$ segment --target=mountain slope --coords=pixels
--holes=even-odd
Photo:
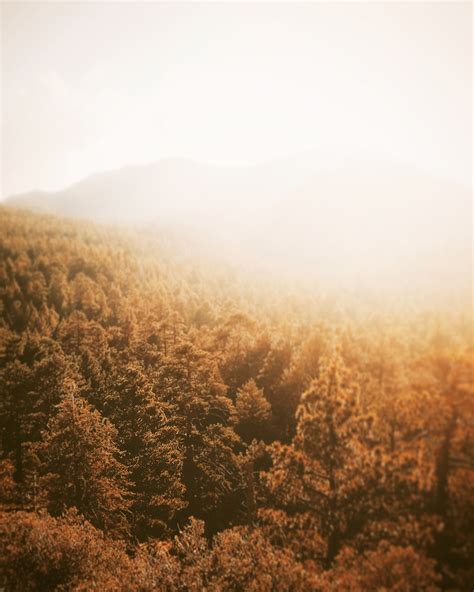
[[[471,267],[471,193],[469,188],[438,180],[410,168],[369,163],[351,163],[323,173],[314,162],[295,159],[248,167],[221,167],[180,159],[170,159],[143,166],[137,166],[93,175],[58,193],[35,192],[9,198],[8,204],[97,221],[171,228],[220,253],[245,260],[247,264],[268,266],[280,273],[289,271],[314,278],[343,279],[352,286],[378,282],[378,290],[387,282],[400,288],[418,289],[420,282],[426,287],[448,282],[457,290],[460,281],[467,288]]]

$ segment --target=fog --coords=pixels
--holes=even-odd
[[[254,167],[209,165],[183,159],[170,159],[143,166],[129,167],[94,175],[57,193],[34,192],[12,197],[7,204],[104,223],[133,226],[154,236],[172,235],[177,248],[184,248],[201,258],[241,265],[253,270],[324,288],[365,291],[397,295],[422,293],[424,300],[456,294],[468,297],[470,292],[472,264],[471,241],[471,192],[468,187],[432,177],[415,169],[372,162],[346,162],[329,171],[319,167],[313,153],[291,159],[283,159]]]
[[[351,289],[366,287],[385,292],[422,292],[428,299],[438,293],[470,295],[472,266],[472,112],[472,6],[467,3],[208,4],[192,3],[2,3],[2,196],[11,204],[102,222],[137,225],[155,233],[172,230],[178,239],[192,242],[195,252],[235,262],[276,275]]]
[[[172,157],[189,158],[202,162],[256,164],[314,149],[328,166],[347,156],[410,164],[433,174],[467,184],[471,182],[472,24],[470,3],[175,3],[1,2],[2,93],[2,196],[36,189],[58,190],[95,172]]]

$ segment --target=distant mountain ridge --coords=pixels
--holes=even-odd
[[[431,281],[447,281],[453,275],[467,279],[471,272],[471,190],[467,187],[436,179],[408,167],[363,163],[355,163],[324,171],[317,164],[296,159],[246,167],[207,165],[184,159],[166,159],[154,163],[95,174],[61,191],[55,192],[37,191],[10,197],[5,204],[71,217],[83,218],[99,222],[167,227],[205,240],[212,248],[271,265],[303,269],[305,273],[324,275],[350,275],[356,283],[370,277],[400,277],[400,282],[417,282],[422,276]]]
[[[5,201],[9,204],[57,213],[63,215],[117,223],[148,223],[151,216],[180,214],[200,211],[204,205],[219,208],[224,204],[227,209],[237,198],[242,203],[242,196],[257,192],[260,197],[266,198],[295,188],[301,180],[301,174],[294,170],[281,172],[274,164],[250,167],[204,165],[188,159],[165,159],[148,165],[123,167],[119,169],[94,174],[60,191],[54,192],[35,191],[12,196]]]

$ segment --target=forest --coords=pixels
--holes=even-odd
[[[321,294],[304,293],[226,265],[209,263],[174,245],[172,237],[0,207],[0,589],[8,591],[252,591],[337,592],[471,590],[474,584],[474,355],[471,311],[456,307],[410,306],[365,307]]]

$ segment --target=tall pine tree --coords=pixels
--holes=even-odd
[[[130,504],[129,498],[127,470],[119,459],[119,452],[115,442],[117,435],[116,429],[84,400],[75,393],[75,386],[71,384],[69,393],[57,407],[56,413],[49,422],[39,449],[39,455],[43,462],[41,487],[46,495],[48,508],[55,515],[61,514],[66,508],[74,507],[97,527],[112,531],[124,531],[126,523],[125,516]]]

